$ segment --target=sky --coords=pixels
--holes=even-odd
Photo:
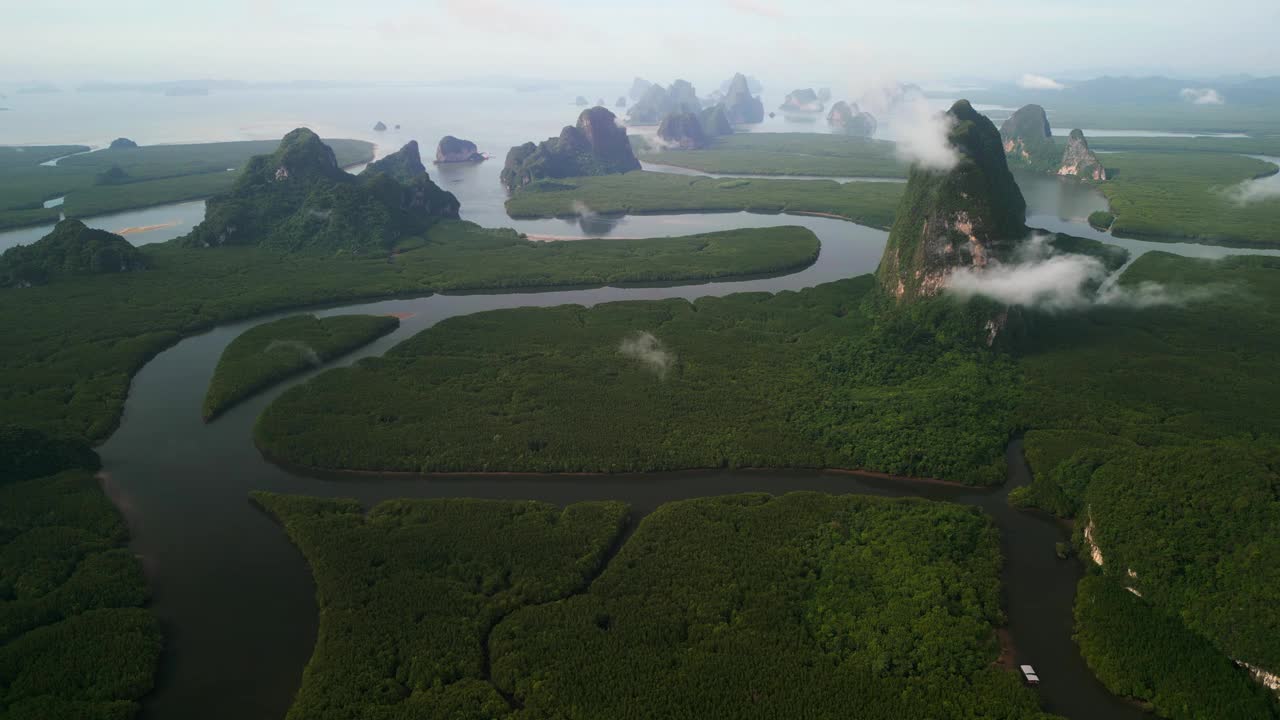
[[[218,0],[40,0],[0,0],[0,82],[152,81],[203,78],[247,80],[440,81],[492,76],[569,81],[616,81],[638,75],[665,82],[678,76],[711,85],[739,70],[769,82],[798,81],[841,86],[870,85],[892,79],[944,84],[967,80],[1012,81],[1025,75],[1081,79],[1102,74],[1169,74],[1187,77],[1233,73],[1280,74],[1280,54],[1275,43],[1280,24],[1280,3],[1275,0],[970,0],[887,0],[875,3],[852,0],[435,0]]]

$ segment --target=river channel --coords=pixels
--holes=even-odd
[[[1046,709],[1073,718],[1139,718],[1142,712],[1110,694],[1092,677],[1073,644],[1071,607],[1081,564],[1056,558],[1053,544],[1067,539],[1067,530],[1048,517],[1012,510],[1005,501],[1009,490],[1030,480],[1018,441],[1010,445],[1010,482],[997,489],[976,489],[839,472],[805,471],[720,471],[586,477],[540,476],[484,476],[415,478],[300,473],[265,462],[252,444],[252,422],[277,395],[310,376],[298,377],[235,407],[209,425],[200,421],[201,400],[224,346],[245,329],[288,312],[228,324],[185,339],[152,360],[134,377],[120,427],[102,447],[104,486],[130,522],[133,548],[144,562],[154,593],[151,607],[163,623],[167,643],[156,691],[144,701],[146,718],[277,720],[287,711],[316,638],[318,619],[311,573],[280,527],[247,500],[251,490],[356,498],[367,505],[399,497],[471,497],[543,500],[559,504],[612,498],[630,503],[633,523],[665,501],[750,490],[777,493],[799,490],[925,498],[977,505],[990,515],[1003,533],[1005,608],[1017,662],[1034,664],[1043,680],[1039,690]],[[875,270],[887,233],[828,218],[747,214],[667,215],[577,220],[512,221],[504,215],[494,167],[446,168],[432,175],[462,199],[465,217],[487,225],[509,225],[532,235],[642,237],[741,227],[799,224],[811,228],[823,242],[819,260],[805,270],[785,276],[663,287],[605,287],[517,293],[434,295],[315,309],[316,314],[397,313],[405,317],[399,330],[325,367],[343,365],[377,354],[448,317],[501,308],[729,294],[734,292],[794,290]],[[1024,180],[1031,223],[1049,219],[1078,234],[1100,198],[1051,178],[1051,185]],[[1133,250],[1171,249],[1163,243],[1140,243]]]

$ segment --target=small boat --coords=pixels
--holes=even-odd
[[[1030,685],[1039,685],[1039,679],[1034,668],[1030,665],[1024,664],[1019,666],[1024,676],[1026,682]]]

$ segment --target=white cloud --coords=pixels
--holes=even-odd
[[[993,262],[983,269],[964,268],[954,271],[947,280],[948,291],[962,298],[981,296],[1003,303],[1054,312],[1075,310],[1097,305],[1143,308],[1166,305],[1181,305],[1206,299],[1222,292],[1224,288],[1216,286],[1173,288],[1153,282],[1143,282],[1136,285],[1120,285],[1118,273],[1109,274],[1100,260],[1090,256],[1071,254],[1054,254],[1046,236],[1036,235],[1030,239],[1011,263]]]
[[[1223,98],[1214,88],[1183,88],[1179,93],[1181,98],[1185,101],[1198,105],[1221,105],[1225,103]]]
[[[639,360],[662,379],[674,364],[676,360],[675,354],[667,350],[660,341],[652,334],[648,332],[639,332],[622,340],[619,347],[619,351],[622,355]]]
[[[903,99],[888,119],[896,142],[896,154],[905,161],[933,170],[951,170],[959,161],[958,153],[949,141],[949,134],[954,123],[950,115],[934,111],[923,96],[913,95]]]
[[[1018,86],[1027,89],[1052,90],[1060,90],[1064,88],[1064,85],[1046,76],[1029,73],[1024,73],[1017,82]]]

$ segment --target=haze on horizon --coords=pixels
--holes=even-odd
[[[1208,3],[1186,0],[1031,0],[1026,2],[923,0],[848,2],[837,0],[652,0],[624,3],[577,0],[458,0],[355,2],[339,0],[235,0],[181,4],[160,0],[47,0],[41,3],[1,0],[0,83],[10,86],[33,82],[164,81],[205,78],[259,81],[447,81],[488,76],[573,81],[623,81],[637,75],[665,83],[676,77],[716,84],[736,71],[750,72],[767,83],[796,81],[858,86],[899,78],[942,85],[979,81],[1013,82],[1027,74],[1057,80],[1112,74],[1164,74],[1195,78],[1238,73],[1280,75],[1280,54],[1274,51],[1275,32],[1280,26],[1280,3],[1234,0]]]

